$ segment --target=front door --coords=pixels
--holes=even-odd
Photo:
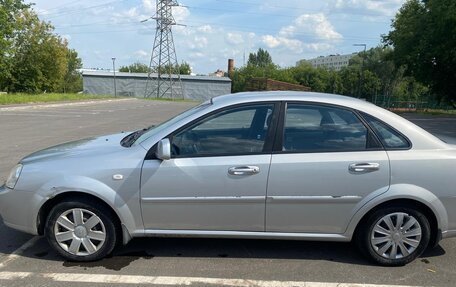
[[[283,131],[276,146],[276,152],[272,155],[270,174],[267,193],[266,231],[277,232],[294,232],[339,234],[344,232],[355,211],[360,208],[364,199],[386,192],[389,186],[389,163],[387,154],[381,147],[379,142],[368,128],[353,111],[339,107],[310,104],[288,103],[285,110],[284,122],[280,126]]]
[[[144,161],[141,183],[141,202],[143,218],[146,229],[187,230],[260,231],[264,231],[265,201],[268,172],[270,165],[272,144],[270,140],[272,135],[274,103],[262,103],[230,107],[210,114],[178,130],[169,136],[172,147],[172,159],[163,161],[155,159]]]

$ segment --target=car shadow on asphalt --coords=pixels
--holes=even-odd
[[[101,268],[118,271],[128,266],[133,262],[140,259],[149,260],[166,257],[175,258],[183,257],[192,258],[224,259],[228,258],[243,259],[264,259],[268,260],[275,259],[310,260],[327,261],[357,265],[374,266],[371,262],[365,259],[359,252],[354,244],[350,243],[273,240],[243,239],[170,238],[143,238],[133,239],[128,245],[117,247],[111,256],[99,261],[82,263],[66,261],[51,249],[45,238],[41,238],[35,245],[24,252],[22,256],[57,262],[63,262],[63,266],[67,267],[96,268]],[[426,264],[427,258],[444,255],[445,251],[440,245],[435,248],[424,253],[421,260]]]

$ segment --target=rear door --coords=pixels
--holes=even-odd
[[[370,130],[354,111],[341,107],[316,104],[289,103],[282,109],[283,116],[279,125],[275,149],[272,158],[267,192],[266,215],[266,231],[284,232],[331,233],[336,234],[344,232],[352,216],[364,198],[386,192],[389,186],[389,161],[385,151]]]

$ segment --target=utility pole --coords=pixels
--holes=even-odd
[[[180,75],[178,70],[179,68],[173,39],[172,26],[178,25],[175,20],[172,14],[172,7],[180,6],[176,0],[157,0],[156,5],[156,15],[140,22],[145,22],[151,19],[156,20],[156,32],[152,52],[148,74],[148,78],[146,84],[145,97],[168,98],[175,99],[184,97]]]
[[[112,57],[113,64],[113,68],[114,78],[113,76],[114,82],[114,96],[117,97],[116,84],[116,79],[115,66],[115,62],[116,58],[114,57]]]
[[[365,44],[353,44],[353,46],[359,46],[364,47],[364,52],[362,58],[361,70],[360,75],[358,86],[358,98],[360,98],[361,97],[362,87],[364,80],[363,69],[364,71],[364,60],[366,52],[367,45]]]

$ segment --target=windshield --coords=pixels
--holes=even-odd
[[[134,144],[138,144],[145,140],[154,134],[159,132],[173,125],[179,121],[188,117],[202,110],[211,105],[211,101],[207,101],[203,103],[188,110],[187,110],[180,114],[156,126],[152,126],[136,140]]]

